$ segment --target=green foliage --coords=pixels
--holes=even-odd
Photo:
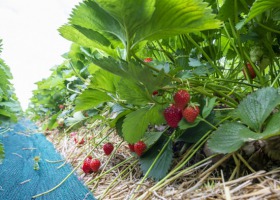
[[[76,111],[88,110],[108,101],[112,100],[112,98],[105,92],[97,90],[91,89],[87,89],[80,95],[78,97],[75,102],[76,106]]]
[[[87,47],[93,47],[102,50],[111,55],[113,54],[105,49],[105,45],[101,48],[99,44],[94,45],[100,38],[101,43],[107,41],[106,38],[112,42],[112,46],[121,48],[124,47],[127,56],[130,56],[130,51],[134,49],[140,42],[148,40],[155,40],[176,35],[209,29],[214,29],[220,27],[220,22],[214,19],[215,15],[211,14],[211,10],[201,0],[197,1],[192,0],[184,1],[175,1],[156,0],[142,1],[138,0],[132,1],[125,0],[119,1],[97,0],[99,1],[87,1],[76,7],[72,14],[69,22],[70,26],[66,25],[60,29],[60,33],[66,38],[72,41]],[[83,32],[79,30],[80,28],[89,30]],[[87,43],[88,38],[93,41]]]
[[[9,66],[6,65],[3,59],[0,58],[0,123],[1,123],[8,120],[16,121],[17,119],[17,115],[18,115],[22,112],[21,108],[14,91],[14,88],[10,81],[13,78],[11,73],[10,70]],[[0,40],[0,48],[2,44],[2,40]]]
[[[145,135],[144,135],[142,140],[144,141],[148,148],[155,144],[160,138],[162,136],[163,132],[146,132]]]
[[[239,149],[245,142],[255,140],[259,137],[258,136],[257,134],[253,132],[243,125],[235,122],[231,122],[233,123],[227,123],[220,126],[217,131],[216,131],[212,134],[210,139],[208,141],[208,146],[213,152],[220,153],[230,153],[235,151]]]
[[[266,11],[271,9],[275,9],[280,7],[280,1],[278,0],[259,0],[255,1],[250,10],[249,15],[248,13],[248,18],[246,20],[247,22],[251,20],[255,17]]]
[[[219,153],[229,153],[233,152],[237,150],[246,142],[257,140],[264,139],[280,134],[280,128],[279,124],[280,116],[280,112],[273,114],[271,118],[269,116],[275,108],[277,106],[280,104],[280,95],[277,89],[271,88],[263,88],[249,95],[243,100],[235,111],[235,115],[239,117],[241,122],[228,122],[220,126],[211,136],[208,142],[209,148],[213,151]],[[255,132],[254,132],[248,128],[252,128]],[[244,124],[248,125],[249,127],[245,126]]]
[[[150,107],[147,107],[141,108],[135,111],[128,114],[124,120],[123,127],[122,125],[123,131],[123,135],[125,139],[128,143],[135,143],[140,140],[144,136],[145,132],[148,127],[148,125],[153,125],[163,123],[164,121],[162,113],[162,107],[160,106],[154,106]]]
[[[275,108],[276,106],[280,104],[280,95],[277,89],[271,88],[262,88],[251,94],[241,102],[235,112],[235,116],[241,119],[241,121],[251,128],[252,129],[257,132],[259,132],[262,130],[263,124],[267,118]]]
[[[74,43],[68,53],[64,55],[66,61],[53,69],[50,77],[37,83],[38,89],[34,91],[30,106],[34,119],[47,118],[49,127],[54,128],[58,126],[57,119],[64,119],[67,126],[83,121],[103,118],[127,143],[134,143],[140,140],[146,140],[149,149],[144,155],[142,168],[146,173],[165,142],[164,137],[170,137],[166,130],[170,130],[163,116],[163,110],[174,102],[173,96],[178,89],[187,89],[191,95],[191,103],[199,103],[201,112],[195,122],[191,124],[182,118],[171,139],[192,143],[199,141],[205,134],[209,134],[220,124],[209,140],[209,146],[215,151],[221,153],[229,153],[237,150],[245,143],[249,141],[268,138],[279,134],[278,122],[279,114],[275,113],[279,107],[279,91],[273,88],[280,88],[279,61],[280,51],[279,22],[280,16],[278,1],[252,0],[228,0],[222,1],[208,0],[204,2],[200,0],[149,0],[145,1],[137,0],[87,0],[74,7],[68,23],[58,29],[61,35]],[[162,159],[152,170],[149,176],[159,180],[167,173],[172,159],[172,143],[170,143]],[[249,62],[256,74],[256,78],[249,78],[246,67]],[[92,111],[88,118],[84,118],[84,113]],[[65,105],[65,109],[59,110],[59,104]],[[78,118],[74,112],[80,113]]]
[[[17,121],[18,116],[20,115],[22,111],[19,103],[15,94],[13,85],[11,84],[10,80],[13,78],[11,73],[10,70],[9,66],[6,65],[3,59],[0,58],[0,123],[2,123],[8,121]],[[0,140],[0,163],[1,165],[5,157],[4,146],[2,142]],[[2,41],[0,38],[0,54],[2,50]]]
[[[176,135],[177,140],[182,141],[189,143],[195,143],[199,141],[207,132],[213,130],[213,127],[209,125],[209,123],[213,125],[215,124],[216,116],[214,113],[213,111],[205,120],[207,120],[208,124],[204,121],[200,121],[199,123],[192,127],[189,127],[179,134]]]
[[[155,160],[156,158],[157,160],[153,167],[148,175],[148,177],[154,178],[157,181],[163,178],[167,173],[171,166],[173,157],[172,144],[171,140],[169,142],[161,155],[159,157],[159,154],[162,149],[167,141],[163,138],[159,140],[158,141],[150,150],[140,157],[140,161],[142,172],[147,173],[149,169]]]
[[[119,83],[120,79],[121,78],[107,71],[100,69],[92,74],[93,76],[93,78],[91,78],[91,82],[89,86],[87,87],[94,89],[99,89],[104,90],[111,93],[115,93],[116,91],[116,85]]]

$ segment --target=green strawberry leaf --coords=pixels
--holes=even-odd
[[[64,86],[64,82],[65,80],[61,77],[57,76],[55,77],[49,78],[40,82],[38,82],[38,88],[39,86],[41,90],[45,89],[50,90],[48,89],[59,88],[63,88]]]
[[[206,98],[206,103],[203,108],[202,113],[202,117],[204,118],[208,117],[208,116],[211,112],[213,109],[215,105],[215,102],[217,98],[215,97],[214,97],[210,99],[208,98]]]
[[[154,4],[155,4],[155,0],[145,0],[147,1],[139,0],[133,0],[135,1],[125,0],[120,1],[118,0],[96,0],[97,4],[105,10],[118,21],[122,28],[121,30],[125,33],[127,33],[126,38],[122,37],[121,39],[122,41],[124,46],[128,44],[132,39],[132,38],[137,31],[145,24],[150,20],[155,9]]]
[[[151,102],[151,96],[149,96],[145,90],[144,86],[139,85],[132,81],[123,79],[124,80],[120,81],[118,87],[117,92],[120,98],[125,100],[127,104],[140,105],[145,105]]]
[[[280,112],[278,112],[272,116],[267,125],[264,131],[261,135],[261,138],[259,139],[267,139],[274,136],[279,135],[280,135],[280,128],[279,124],[280,120]]]
[[[270,87],[266,88],[264,88],[260,89],[253,93],[249,95],[241,102],[237,108],[234,113],[235,116],[241,119],[242,123],[244,123],[257,132],[261,132],[261,131],[263,124],[267,118],[275,108],[280,102],[280,95],[278,92],[278,90]]]
[[[61,113],[61,111],[51,116],[48,123],[47,127],[51,130],[57,127],[58,127],[58,125],[57,121],[58,117]]]
[[[242,0],[239,0],[235,1],[236,5],[233,4],[232,0],[225,0],[223,5],[221,7],[219,11],[218,18],[224,21],[226,21],[229,19],[230,19],[234,20],[235,16],[240,14],[241,13],[247,13],[248,11],[248,7],[250,7],[254,1],[255,0],[246,0],[246,2],[244,5]],[[236,6],[234,9],[233,6]],[[237,11],[238,13],[235,12]]]
[[[14,113],[8,108],[3,108],[5,109],[0,108],[0,116],[2,116],[10,118],[10,120],[14,121],[13,122],[17,121],[17,117],[15,113]]]
[[[101,69],[100,69],[94,73],[92,79],[91,77],[91,82],[88,88],[97,89],[102,89],[111,93],[115,93],[116,91],[116,86],[120,79],[120,77],[113,74],[105,70]]]
[[[88,58],[93,62],[93,63],[101,68],[121,77],[129,79],[130,77],[131,76],[127,73],[128,69],[128,63],[123,60],[117,60],[111,57],[109,57],[98,59],[91,57]]]
[[[119,118],[118,119],[116,122],[115,126],[117,134],[122,138],[124,138],[124,136],[122,128],[124,122],[125,116],[123,116]]]
[[[143,138],[144,143],[146,144],[148,148],[155,144],[159,139],[162,136],[163,132],[146,132]]]
[[[159,124],[163,123],[164,122],[164,118],[162,112],[162,106],[156,105],[154,106],[141,108],[128,114],[125,119],[123,124],[123,128],[122,130],[125,140],[129,143],[135,143],[143,138],[144,135],[148,126],[148,125]]]
[[[207,123],[203,121],[200,121],[198,125],[194,127],[186,129],[180,136],[178,139],[180,141],[184,141],[190,143],[195,143],[201,139],[207,132],[213,129],[214,128]],[[208,122],[214,124],[215,118],[216,117],[214,113],[211,113],[206,119]]]
[[[95,107],[101,104],[102,103],[112,101],[112,97],[111,97],[105,92],[99,91],[101,90],[88,89],[84,91],[83,92],[83,93],[77,97],[75,103],[76,107],[75,110],[77,111],[81,111],[90,109]]]
[[[196,119],[193,123],[189,123],[183,118],[182,118],[178,125],[181,130],[183,130],[191,128],[196,126],[200,123],[201,119],[200,118],[196,118]]]
[[[74,27],[76,31],[70,30],[71,35],[66,31],[60,30],[63,36],[70,39],[81,42],[81,40],[89,39],[94,40],[102,36],[110,41],[111,41],[113,48],[122,48],[127,50],[126,56],[130,57],[130,51],[138,48],[140,43],[147,40],[158,40],[167,37],[210,29],[220,28],[221,22],[215,19],[215,15],[211,13],[211,10],[207,3],[206,3],[201,0],[179,0],[175,1],[161,0],[148,0],[144,1],[140,0],[133,0],[135,1],[125,0],[120,1],[114,0],[110,1],[106,0],[89,0],[81,3],[75,8],[69,21],[70,26]],[[85,29],[77,31],[77,27]],[[105,48],[100,45],[96,48]],[[83,44],[88,46],[84,40]],[[93,42],[99,44],[96,40]],[[75,36],[71,36],[73,32]]]
[[[226,123],[222,125],[215,131],[213,133],[210,137],[208,141],[208,146],[213,152],[218,153],[230,153],[236,151],[241,147],[243,146],[245,142],[254,140],[259,139],[260,135],[260,134],[253,132],[242,124],[235,122],[231,122],[233,123]]]
[[[280,3],[279,0],[257,0],[259,1],[255,1],[251,8],[247,18],[246,21],[247,22],[249,21],[258,15],[259,15],[264,12],[270,9],[277,8],[279,8],[280,7]]]
[[[173,157],[172,144],[171,140],[167,145],[167,146],[157,161],[148,175],[148,177],[154,178],[157,181],[161,179],[166,176],[167,173],[171,166]],[[164,146],[167,141],[165,139],[161,138],[154,146],[143,155],[140,158],[140,162],[142,171],[146,174],[147,172],[159,154],[159,153]]]
[[[122,47],[120,41],[125,41],[125,34],[123,31],[123,29],[116,19],[106,11],[99,6],[95,1],[89,0],[79,4],[73,11],[70,19],[68,23],[74,27],[81,27],[86,29],[91,30],[95,33],[97,31],[100,35],[97,34],[98,38],[101,35],[112,43],[112,46],[118,46]],[[88,37],[92,40],[95,36],[95,35]],[[102,44],[106,44],[104,40],[106,39],[102,39]],[[93,42],[98,43],[98,40]],[[98,48],[100,46],[94,45]],[[76,37],[79,39],[80,36]]]
[[[143,24],[136,33],[132,47],[136,44],[144,40],[156,40],[172,36],[209,29],[214,29],[219,28],[220,24],[218,20],[214,19],[215,15],[211,13],[211,10],[206,3],[201,0],[178,0],[174,1],[164,0],[157,0],[155,4],[155,10],[151,18],[147,23]]]
[[[93,48],[97,48],[102,51],[112,56],[116,56],[116,52],[112,50],[110,41],[108,39],[98,32],[93,30],[83,28],[78,26],[65,25],[59,28],[59,30],[61,36],[68,40],[78,44],[84,47]]]
[[[0,164],[2,164],[5,157],[4,149],[4,145],[0,142]]]
[[[122,117],[123,118],[128,114],[133,111],[129,110],[123,110],[122,112],[118,113],[118,115],[113,119],[109,122],[110,127],[115,127],[118,123],[119,125],[119,121]],[[121,125],[122,127],[122,124]]]

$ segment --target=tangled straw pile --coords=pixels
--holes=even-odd
[[[69,133],[64,132],[61,130],[50,131],[46,132],[47,137],[55,146],[65,159],[60,168],[67,162],[71,164],[75,167],[82,164],[83,160],[90,154],[94,157],[99,158],[102,164],[101,168],[98,173],[89,174],[85,174],[79,166],[76,172],[77,174],[93,193],[96,198],[101,199],[113,199],[117,200],[130,199],[189,199],[195,200],[208,199],[224,199],[228,200],[241,199],[280,199],[280,168],[276,168],[268,172],[263,170],[256,172],[251,172],[244,170],[241,174],[241,168],[229,166],[227,160],[234,157],[242,164],[242,157],[237,157],[230,154],[225,156],[217,162],[213,163],[211,159],[198,165],[194,165],[199,157],[200,152],[197,152],[196,157],[186,165],[184,169],[177,172],[174,176],[170,177],[160,184],[150,179],[142,180],[143,176],[138,161],[137,157],[131,154],[126,143],[121,140],[114,131],[105,125],[101,125],[97,121],[93,124],[86,124],[78,129],[78,134],[87,139],[83,145],[75,144]],[[109,141],[113,143],[115,147],[113,154],[106,156],[102,150],[102,145],[105,141]],[[229,180],[225,181],[224,174],[226,175]],[[242,177],[236,178],[238,173]],[[180,157],[177,160],[176,162],[180,162]]]

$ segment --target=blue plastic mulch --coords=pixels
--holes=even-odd
[[[22,120],[11,126],[12,130],[0,136],[0,140],[4,144],[5,152],[5,158],[2,165],[0,163],[0,200],[30,200],[33,196],[49,190],[58,184],[72,171],[72,167],[70,165],[66,165],[61,168],[56,168],[62,164],[60,163],[52,163],[45,161],[48,160],[57,161],[63,159],[61,155],[56,151],[52,143],[47,140],[44,135],[36,132],[36,126],[31,122],[27,120]],[[35,199],[58,200],[93,200],[95,199],[92,194],[77,177],[75,174],[72,174],[62,185],[55,190],[43,196],[39,197]],[[34,170],[34,157],[40,155],[39,170]]]

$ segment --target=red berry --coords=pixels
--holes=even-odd
[[[156,90],[154,91],[153,91],[152,95],[154,96],[158,95],[159,92]]]
[[[60,104],[59,107],[60,110],[62,110],[66,107],[64,105]]]
[[[188,106],[188,107],[184,109],[183,113],[183,117],[185,118],[187,122],[192,123],[194,122],[199,114],[200,111],[198,106],[192,107],[194,106]]]
[[[177,91],[173,97],[173,98],[175,102],[175,106],[180,109],[183,110],[184,110],[184,109],[189,102],[190,100],[190,95],[188,91],[186,90],[180,90],[178,91]]]
[[[99,169],[101,164],[99,160],[97,159],[92,159],[90,163],[90,167],[93,172],[97,172]]]
[[[84,144],[85,142],[84,138],[75,137],[74,140],[75,143],[78,144]]]
[[[248,73],[251,79],[254,79],[256,76],[256,74],[253,68],[250,63],[247,63],[246,68],[248,69]],[[244,68],[243,70],[242,70],[245,77],[246,77],[246,73]]]
[[[103,145],[103,150],[106,155],[110,155],[114,148],[114,147],[112,143],[107,143]]]
[[[144,61],[145,62],[152,62],[154,60],[152,58],[148,57],[149,58],[145,58]]]
[[[134,144],[134,149],[135,153],[139,156],[141,156],[146,148],[146,144],[142,141],[138,141],[138,142]]]
[[[131,152],[135,152],[134,148],[134,144],[128,144],[128,146]]]
[[[178,124],[182,118],[182,114],[181,110],[173,105],[170,106],[164,110],[164,116],[167,123],[170,127],[176,128],[178,125]]]
[[[84,172],[85,173],[91,173],[92,171],[91,167],[90,166],[90,165],[92,158],[91,156],[88,156],[84,161],[82,168],[82,169]]]

